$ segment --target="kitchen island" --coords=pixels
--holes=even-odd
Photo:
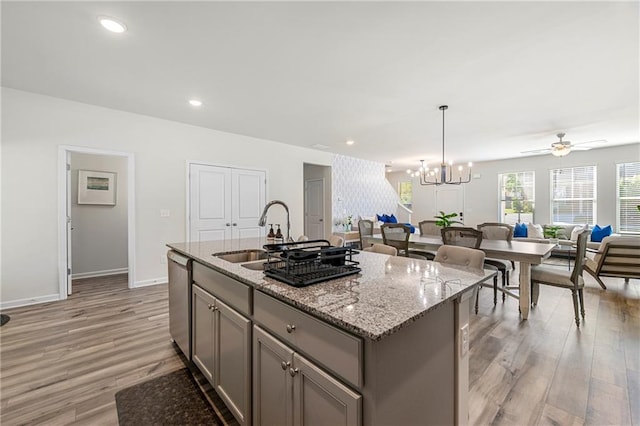
[[[305,424],[309,418],[320,424],[342,423],[358,425],[467,424],[469,302],[478,284],[490,278],[495,272],[469,270],[421,260],[362,252],[353,257],[360,263],[361,273],[301,288],[296,288],[267,277],[261,271],[247,268],[247,264],[228,262],[212,254],[260,248],[268,241],[260,239],[234,240],[167,244],[171,249],[193,260],[190,313],[192,360],[211,382],[241,424]]]

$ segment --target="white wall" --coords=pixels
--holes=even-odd
[[[559,158],[548,155],[475,163],[472,173],[481,175],[464,186],[465,225],[473,226],[486,221],[499,221],[498,182],[498,175],[502,173],[525,171],[535,171],[535,222],[543,224],[551,222],[550,192],[550,170],[558,168],[591,165],[597,165],[597,222],[602,225],[612,224],[615,228],[616,220],[616,163],[640,161],[640,144],[628,145],[572,152],[567,157]],[[413,178],[413,222],[431,218],[435,213],[435,205],[434,186],[420,186],[416,178]],[[387,178],[394,183],[407,178],[405,172],[397,172]]]
[[[128,194],[127,161],[125,157],[76,153],[72,153],[70,157],[71,169],[71,203],[72,233],[72,276],[89,276],[127,268],[127,198]],[[116,173],[116,205],[100,205],[78,204],[78,170],[104,171]]]
[[[166,251],[165,243],[185,241],[186,161],[190,160],[252,168],[268,169],[268,199],[281,199],[291,207],[292,236],[303,233],[303,162],[331,165],[333,155],[327,153],[229,133],[9,89],[2,89],[2,265],[0,288],[0,306],[49,299],[58,294],[58,246],[57,189],[58,145],[69,145],[135,153],[136,267],[135,284],[140,285],[166,278],[166,266],[160,263],[160,256]],[[160,217],[160,209],[170,209],[170,217]]]

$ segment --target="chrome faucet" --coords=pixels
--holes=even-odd
[[[290,235],[290,218],[289,209],[287,205],[283,201],[277,200],[273,200],[266,204],[259,220],[258,225],[262,227],[266,225],[267,216],[267,212],[272,205],[278,204],[283,206],[286,212],[287,216],[287,242],[294,242]]]

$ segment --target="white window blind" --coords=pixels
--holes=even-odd
[[[498,221],[509,224],[534,222],[534,210],[535,202],[534,198],[535,190],[535,172],[530,171],[518,172],[499,174],[499,185],[500,215]]]
[[[551,170],[551,215],[553,223],[595,224],[597,219],[596,214],[596,166],[579,166],[581,167],[564,168]]]
[[[617,230],[621,233],[640,233],[640,212],[637,206],[640,206],[640,162],[627,163],[617,164]]]

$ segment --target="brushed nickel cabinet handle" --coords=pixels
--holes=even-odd
[[[282,369],[285,370],[291,365],[290,362],[284,361],[282,361],[281,364]]]
[[[297,368],[293,369],[295,368],[289,368],[289,372],[292,377],[293,377],[297,374],[299,373],[299,369]]]
[[[288,333],[292,333],[296,328],[296,326],[292,324],[293,325],[289,325],[289,323],[286,327],[286,329]]]

